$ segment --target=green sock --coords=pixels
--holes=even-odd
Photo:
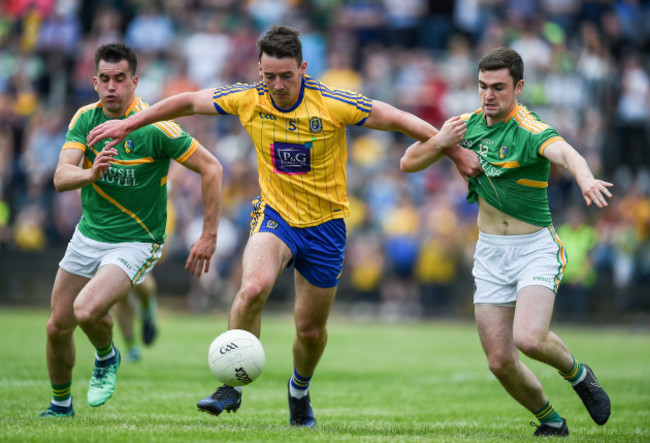
[[[151,299],[141,303],[141,317],[143,321],[150,320],[155,321],[156,313],[157,303],[155,299]]]
[[[566,372],[558,371],[563,378],[568,381],[573,385],[582,380],[585,372],[583,365],[579,363],[573,357],[573,365],[570,370]]]
[[[135,339],[134,335],[130,335],[131,336],[126,337],[125,335],[124,340],[127,346],[127,349],[132,349],[135,345]]]
[[[533,412],[537,419],[543,424],[562,423],[562,419],[558,413],[551,404],[550,401],[547,401],[546,405],[537,411]]]
[[[71,397],[71,381],[66,383],[58,385],[52,384],[51,385],[53,396],[53,400],[59,402],[63,402],[67,400]]]

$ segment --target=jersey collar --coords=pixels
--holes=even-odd
[[[124,115],[124,117],[128,117],[135,109],[137,105],[140,101],[139,96],[138,98],[135,94],[134,97],[131,103],[127,109]]]
[[[272,97],[269,91],[269,97],[274,108],[279,111],[284,113],[293,111],[300,105],[302,101],[304,96],[305,84],[305,77],[303,76],[301,80],[301,87],[298,99],[297,99],[296,103],[289,108],[285,109],[278,107],[274,102]]]
[[[502,121],[489,126],[493,128],[493,126],[507,123],[508,121],[516,115],[519,110],[521,106],[519,103],[517,103],[503,121]],[[487,121],[487,117],[482,109],[481,110],[482,114],[482,119],[485,126],[488,126]]]

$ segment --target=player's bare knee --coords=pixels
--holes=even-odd
[[[500,354],[499,355],[488,356],[488,366],[491,372],[498,378],[508,377],[510,375],[515,371],[516,367],[516,361],[512,357]]]
[[[296,328],[296,334],[298,338],[304,345],[311,346],[319,346],[326,337],[326,329],[322,327],[314,326],[308,326],[306,325],[301,327],[299,323]]]
[[[50,317],[46,325],[46,332],[48,337],[52,339],[57,339],[64,338],[73,334],[75,328],[75,324],[68,324],[54,318]]]
[[[542,341],[536,336],[532,334],[522,334],[514,337],[514,341],[515,345],[521,352],[530,357],[535,357],[539,355],[542,349]]]
[[[83,328],[85,325],[92,324],[98,321],[101,316],[96,312],[87,306],[79,305],[74,305],[74,316],[79,325]]]
[[[266,300],[268,294],[272,288],[273,282],[266,282],[262,280],[254,280],[243,283],[238,294],[241,303],[248,307],[255,308],[261,308]]]

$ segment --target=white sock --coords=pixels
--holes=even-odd
[[[104,361],[109,359],[115,356],[116,355],[115,352],[114,348],[112,348],[110,353],[102,357],[99,357],[96,352],[95,354],[96,360],[99,361]]]
[[[299,399],[304,397],[308,394],[309,388],[308,386],[307,389],[296,389],[290,382],[289,386],[289,390],[290,394],[293,398]]]
[[[72,399],[71,397],[66,400],[61,401],[57,401],[53,399],[52,399],[51,403],[57,406],[64,407],[70,407],[72,403]]]
[[[571,383],[571,386],[575,386],[581,382],[586,378],[587,372],[586,367],[585,369],[584,367],[582,376],[577,380],[575,382]]]

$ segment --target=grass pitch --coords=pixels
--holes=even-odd
[[[197,412],[195,403],[211,393],[218,385],[207,367],[207,350],[212,339],[226,328],[226,315],[185,315],[161,311],[159,337],[152,348],[144,348],[141,362],[131,363],[123,359],[114,396],[104,406],[90,409],[85,399],[93,362],[93,350],[82,331],[76,332],[77,357],[72,386],[76,416],[72,419],[39,419],[36,415],[48,406],[51,396],[45,361],[45,327],[48,311],[1,309],[0,314],[0,442],[61,442],[244,441],[298,442],[309,441],[417,442],[534,441],[529,423],[535,418],[511,399],[488,370],[473,323],[445,321],[392,324],[355,320],[334,314],[330,322],[328,346],[312,383],[311,396],[318,424],[317,429],[294,429],[289,426],[286,385],[291,372],[292,316],[265,315],[261,339],[267,354],[266,370],[253,384],[245,388],[240,411],[215,417]],[[570,386],[552,368],[523,358],[541,380],[552,403],[569,424],[571,441],[650,442],[650,335],[647,330],[637,331],[608,327],[554,328],[578,357],[590,365],[612,398],[612,417],[603,428],[594,424]],[[116,333],[116,345],[126,351],[120,336]]]

